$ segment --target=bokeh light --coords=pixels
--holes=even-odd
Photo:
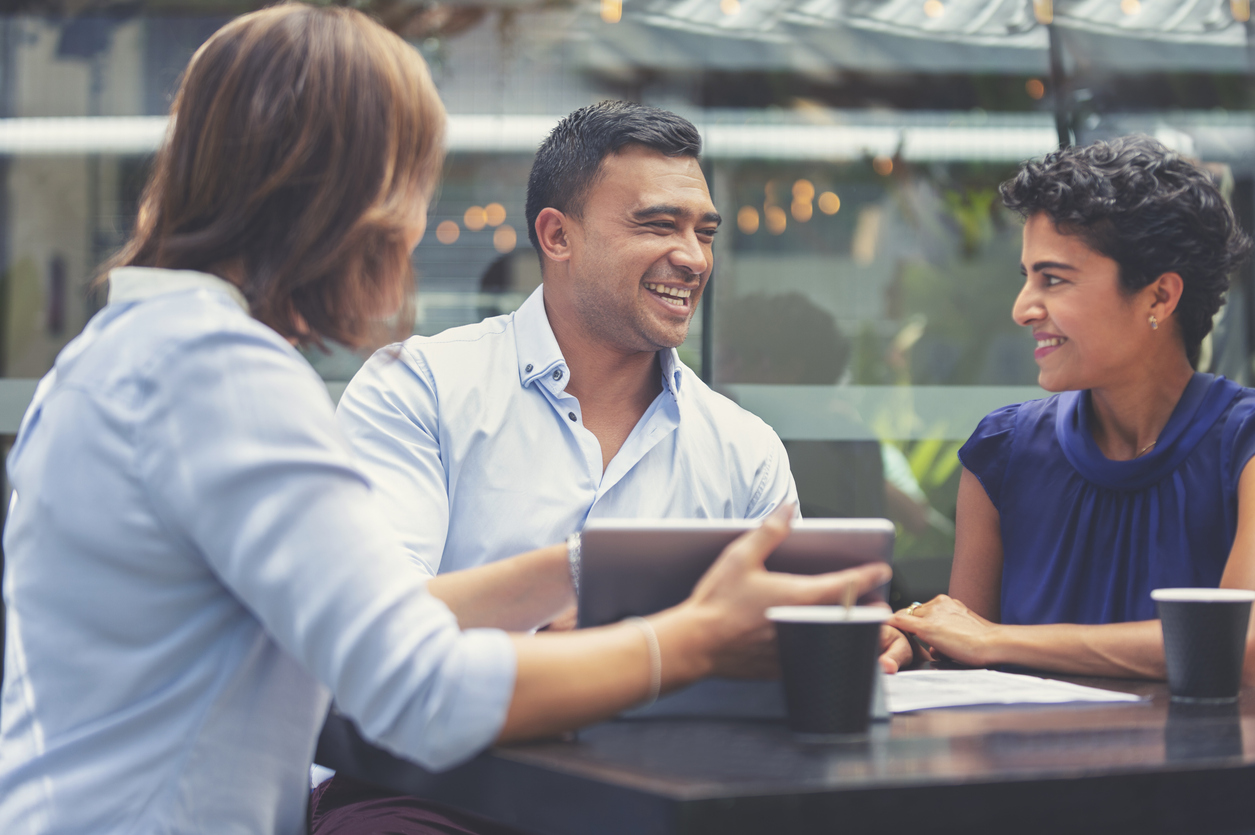
[[[872,164],[873,169],[878,175],[887,176],[892,173],[894,165],[892,158],[884,155],[878,155],[873,159]]]
[[[769,204],[775,204],[779,202],[777,194],[779,183],[774,179],[769,179],[764,186],[765,202]]]
[[[485,208],[486,221],[489,226],[496,227],[501,225],[506,220],[506,209],[499,203],[494,202],[488,204]]]
[[[776,235],[782,234],[785,230],[787,225],[787,216],[784,210],[780,206],[770,205],[765,208],[765,221],[767,229],[771,234]]]
[[[808,202],[814,198],[815,194],[815,188],[812,182],[806,179],[799,179],[793,185],[792,190],[792,194],[795,201]]]
[[[601,0],[600,13],[602,20],[607,23],[616,23],[620,21],[622,16],[622,4],[621,0]]]
[[[1140,13],[1141,9],[1141,5],[1140,0],[1121,0],[1120,7],[1121,11],[1127,16],[1134,16]]]
[[[483,229],[487,222],[487,214],[485,209],[477,204],[468,208],[465,212],[463,218],[463,222],[466,228],[470,231],[479,231]]]
[[[1025,87],[1027,93],[1032,99],[1037,100],[1042,99],[1045,93],[1045,84],[1039,79],[1034,78],[1027,81]]]
[[[839,196],[833,192],[827,191],[819,195],[818,202],[818,206],[821,212],[828,215],[836,214],[840,210],[841,202]]]
[[[926,0],[923,7],[923,11],[927,17],[934,19],[941,17],[945,11],[945,7],[941,0]]]
[[[457,241],[460,234],[460,230],[457,223],[451,220],[444,220],[436,227],[436,236],[438,241],[443,244],[451,244]]]
[[[738,211],[736,219],[738,228],[743,234],[752,235],[759,229],[760,221],[759,213],[755,207],[746,205],[741,207]]]
[[[508,225],[501,225],[493,232],[493,245],[496,250],[501,253],[507,253],[513,251],[517,244],[517,235],[514,229]]]
[[[813,207],[811,202],[807,201],[799,201],[795,200],[790,208],[793,216],[797,221],[805,223],[809,221],[813,215]]]
[[[739,0],[721,0],[720,5],[721,10],[725,15],[732,16],[739,14],[741,7]]]

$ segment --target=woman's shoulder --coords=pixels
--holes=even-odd
[[[958,454],[962,465],[980,481],[993,503],[997,506],[1013,454],[1020,454],[1025,450],[1039,450],[1054,443],[1054,416],[1059,406],[1059,396],[1006,405],[994,410],[983,418]]]
[[[988,438],[1003,438],[1009,442],[1017,434],[1031,433],[1043,428],[1053,432],[1053,422],[1060,403],[1060,394],[1007,405],[994,410],[981,419],[968,441],[970,443]]]

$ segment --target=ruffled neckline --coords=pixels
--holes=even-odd
[[[1094,440],[1090,423],[1089,390],[1066,392],[1059,395],[1055,423],[1056,436],[1068,460],[1086,480],[1107,488],[1126,491],[1140,490],[1160,481],[1179,467],[1241,391],[1241,387],[1223,377],[1196,372],[1186,387],[1152,450],[1132,460],[1116,461],[1106,458]]]

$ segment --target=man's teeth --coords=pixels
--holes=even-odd
[[[686,306],[686,300],[690,297],[692,292],[691,288],[679,288],[650,283],[644,283],[645,288],[664,297],[663,301],[676,306]]]
[[[1061,345],[1066,342],[1066,338],[1058,337],[1053,338],[1043,339],[1037,339],[1037,345],[1039,348],[1044,347],[1055,347]]]

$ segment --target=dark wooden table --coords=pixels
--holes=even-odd
[[[318,761],[360,778],[463,808],[532,832],[556,835],[799,833],[1082,833],[1255,833],[1255,692],[1246,692],[1237,706],[1195,709],[1170,703],[1163,684],[1070,678],[1077,682],[1151,696],[1144,703],[963,708],[900,714],[875,726],[866,739],[818,746],[796,741],[780,721],[717,719],[618,720],[587,729],[571,739],[496,748],[447,773],[436,775],[395,759],[364,743],[346,720],[332,716],[320,742]]]

